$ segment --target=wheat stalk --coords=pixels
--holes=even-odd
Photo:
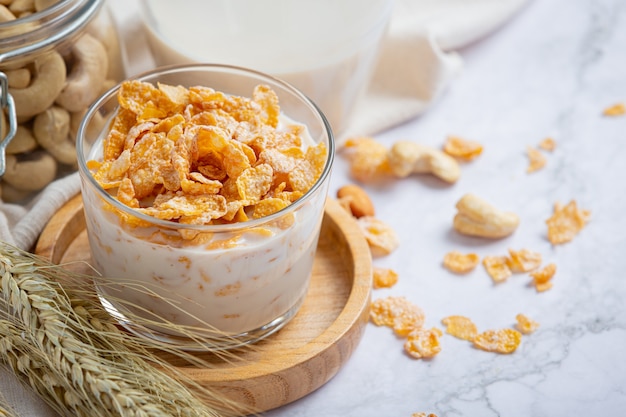
[[[149,343],[135,339],[120,330],[110,322],[110,317],[99,304],[92,301],[94,293],[75,283],[77,276],[60,267],[4,243],[0,243],[0,357],[15,373],[24,377],[37,393],[62,415],[73,416],[200,416],[212,417],[240,414],[242,408],[208,390],[198,386],[162,361],[149,348]],[[196,360],[183,352],[177,352],[183,357]],[[214,406],[207,405],[212,401]]]

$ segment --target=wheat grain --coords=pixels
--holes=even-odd
[[[16,374],[24,376],[30,385],[60,414],[70,416],[204,416],[209,417],[240,414],[243,408],[194,383],[152,353],[148,342],[135,339],[122,332],[110,322],[110,317],[99,304],[93,302],[94,292],[71,284],[77,277],[65,270],[4,243],[0,243],[0,355]],[[198,360],[181,352],[175,352],[194,361]]]

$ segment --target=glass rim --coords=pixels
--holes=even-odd
[[[76,144],[78,170],[83,181],[87,180],[99,197],[117,209],[125,213],[157,227],[204,232],[234,232],[261,226],[276,220],[288,213],[295,211],[311,199],[311,198],[328,178],[332,169],[335,151],[335,140],[330,124],[320,108],[302,92],[290,84],[278,78],[259,71],[238,66],[221,64],[181,64],[164,66],[144,72],[126,80],[132,80],[145,81],[157,76],[189,71],[204,71],[215,72],[222,71],[252,76],[260,81],[265,80],[278,85],[304,102],[320,120],[324,133],[327,138],[327,155],[323,171],[315,183],[298,199],[286,207],[270,215],[255,219],[234,223],[202,225],[182,224],[167,220],[159,219],[140,212],[120,202],[105,190],[95,179],[88,167],[84,154],[83,138],[87,129],[87,125],[103,104],[107,102],[118,93],[121,83],[117,84],[101,95],[88,109],[82,119],[77,131]],[[119,108],[119,103],[111,113],[112,117]]]

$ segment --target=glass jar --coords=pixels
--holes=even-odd
[[[0,144],[0,195],[3,202],[25,203],[55,179],[77,170],[75,140],[77,128],[87,109],[95,99],[125,77],[121,46],[113,20],[103,0],[49,0],[25,2],[14,0],[0,4]]]

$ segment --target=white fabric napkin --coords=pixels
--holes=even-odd
[[[463,66],[463,60],[456,50],[482,38],[503,24],[523,6],[527,0],[397,0],[387,36],[383,43],[378,65],[368,90],[343,137],[351,135],[372,135],[411,119],[424,112],[450,85]],[[26,206],[0,203],[0,239],[27,250],[32,250],[39,235],[52,215],[79,191],[79,177],[74,174],[51,184]],[[150,69],[153,61],[145,54],[148,49],[144,35],[138,31],[141,26],[137,1],[107,0],[117,22],[124,42],[130,75]],[[0,367],[0,391],[21,417],[52,417],[56,414],[35,398],[31,392],[22,388],[11,373]]]

